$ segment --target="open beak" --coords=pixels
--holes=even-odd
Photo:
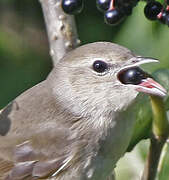
[[[125,68],[129,68],[138,66],[138,67],[143,64],[152,63],[159,63],[159,60],[154,58],[148,57],[136,56],[138,57],[134,57],[130,59],[130,63],[128,65],[128,62],[125,66]]]
[[[135,84],[131,82],[127,83],[124,82],[123,84],[130,84],[136,88],[136,91],[145,93],[151,95],[159,96],[162,97],[166,96],[167,92],[160,84],[153,79],[152,78],[149,74],[145,72],[140,68],[139,67],[141,65],[147,63],[156,62],[160,62],[157,59],[141,57],[139,56],[140,57],[135,57],[131,59],[129,63],[124,66],[123,67],[119,72],[119,75],[122,71],[123,75],[124,78],[125,74],[125,73],[129,72],[131,68],[136,68],[137,71],[137,67],[139,72],[135,74],[137,74],[138,78],[140,78],[140,79],[137,84],[136,82]],[[139,75],[138,77],[138,73],[140,73]],[[140,72],[139,70],[140,69]]]
[[[143,82],[138,85],[137,86],[136,90],[139,92],[143,92],[147,94],[159,96],[163,97],[166,96],[167,92],[161,85],[151,78],[145,78],[147,79],[143,79],[142,81]]]

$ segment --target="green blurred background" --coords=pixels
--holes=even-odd
[[[52,67],[52,63],[49,54],[48,42],[41,8],[38,0],[1,0],[0,3],[0,80],[1,84],[0,93],[0,108],[4,107],[4,106],[25,90],[31,87],[46,78]],[[80,15],[76,16],[77,27],[79,36],[83,44],[96,41],[111,41],[125,46],[132,50],[137,54],[150,57],[154,57],[160,59],[160,64],[154,65],[150,65],[147,67],[148,71],[152,72],[158,69],[164,68],[169,69],[169,29],[168,27],[157,22],[149,22],[144,16],[143,9],[146,2],[140,2],[136,8],[134,8],[132,15],[119,25],[115,27],[112,27],[105,24],[104,25],[103,16],[96,8],[95,0],[85,0],[85,6],[84,10]],[[147,142],[141,142],[134,150],[133,152],[125,156],[119,163],[117,170],[117,180],[134,180],[139,179],[146,155],[147,149]],[[169,168],[169,159],[166,163],[163,174],[159,180],[165,180],[169,179],[169,174],[167,168]]]

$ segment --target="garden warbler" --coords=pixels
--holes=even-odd
[[[33,180],[40,179],[71,180],[105,180],[111,173],[117,161],[125,152],[131,138],[135,121],[137,99],[138,92],[143,92],[147,94],[161,96],[165,96],[166,92],[164,88],[152,79],[150,75],[143,71],[139,66],[144,63],[157,62],[156,59],[137,56],[129,50],[121,46],[107,42],[96,42],[79,47],[67,54],[65,56],[50,73],[46,80],[29,89],[14,100],[1,111],[0,118],[0,175],[1,179],[12,180]]]

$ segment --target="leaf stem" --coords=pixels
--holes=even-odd
[[[159,162],[161,153],[164,145],[169,135],[169,123],[167,117],[167,116],[164,105],[163,99],[159,97],[155,96],[151,96],[151,103],[153,115],[152,130],[152,135],[150,141],[150,147],[147,160],[145,166],[142,178],[141,180],[154,180],[156,176]]]
[[[151,96],[151,102],[153,114],[154,120],[153,118],[152,129],[154,135],[159,137],[160,138],[167,138],[169,134],[169,123],[167,117],[167,115],[165,109],[164,103],[162,98],[155,96]]]

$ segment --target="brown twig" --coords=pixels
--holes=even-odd
[[[52,58],[54,66],[55,66],[58,62],[65,54],[73,49],[80,44],[80,40],[77,37],[76,25],[75,24],[74,17],[69,15],[66,15],[63,11],[61,7],[61,0],[40,0],[45,20],[46,27],[47,29],[49,42],[50,50],[50,54]]]

